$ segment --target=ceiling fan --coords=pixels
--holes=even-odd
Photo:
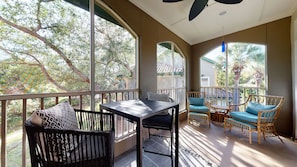
[[[193,4],[192,5],[189,15],[189,21],[193,20],[196,16],[198,16],[205,7],[207,5],[208,1],[209,0],[195,0]],[[217,2],[225,4],[236,4],[242,2],[242,0],[214,0]],[[170,3],[182,1],[183,0],[163,0],[163,2]]]

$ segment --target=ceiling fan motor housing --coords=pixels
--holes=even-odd
[[[208,0],[195,0],[191,7],[189,15],[189,21],[193,20],[196,17],[200,14],[207,4],[208,2]],[[214,0],[217,2],[225,4],[237,4],[243,1],[241,0]],[[170,3],[182,1],[183,0],[163,0],[163,2]]]

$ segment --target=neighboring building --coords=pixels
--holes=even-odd
[[[216,74],[215,61],[214,61],[210,59],[205,57],[201,57],[200,60],[200,81],[201,87],[210,86],[217,86],[216,81]],[[199,75],[198,73],[197,75]]]
[[[158,89],[164,89],[173,88],[172,75],[172,70],[174,73],[174,80],[175,84],[174,85],[179,88],[183,86],[184,84],[184,76],[183,78],[184,72],[184,68],[182,67],[172,69],[174,68],[171,65],[158,63],[157,65],[157,69],[158,77],[157,75],[158,82],[157,80],[158,85]]]

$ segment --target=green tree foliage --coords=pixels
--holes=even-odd
[[[244,43],[234,43],[229,45],[228,50],[228,54],[230,58],[229,66],[231,67],[229,73],[234,76],[233,80],[234,82],[239,81],[238,83],[241,84],[246,84],[246,86],[251,85],[260,86],[264,86],[264,79],[265,56],[264,47],[261,45],[252,44]],[[236,71],[237,68],[237,73]]]
[[[0,94],[31,93],[39,93],[65,91],[81,91],[89,89],[90,79],[90,24],[89,13],[62,0],[10,0],[10,1],[0,1],[0,63],[1,67],[0,72],[0,84],[1,82]],[[107,90],[117,88],[118,79],[117,76],[120,75],[127,77],[135,77],[135,38],[126,30],[122,27],[114,24],[99,17],[95,17],[95,35],[96,77],[95,81],[97,90]]]
[[[265,67],[265,50],[263,45],[252,44],[246,43],[232,43],[228,45],[228,64],[226,62],[225,56],[218,56],[216,61],[217,77],[217,82],[218,86],[225,86],[226,74],[226,66],[228,65],[228,82],[229,86],[234,86],[238,81],[239,86],[255,86],[260,87],[265,85],[264,81]]]

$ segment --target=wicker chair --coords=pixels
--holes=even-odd
[[[187,92],[187,103],[188,119],[188,123],[191,123],[192,120],[203,119],[207,121],[207,125],[210,126],[210,120],[211,116],[210,109],[210,103],[205,100],[205,92],[194,91],[191,91]]]
[[[144,152],[165,156],[167,156],[171,158],[171,164],[173,167],[173,131],[174,115],[174,111],[175,110],[171,109],[169,111],[167,110],[164,111],[160,114],[144,119],[142,123],[144,128],[148,128],[149,137],[154,136],[162,137],[171,139],[170,140],[170,154],[159,152],[161,151],[151,150],[144,148]],[[148,92],[148,100],[159,101],[174,102],[174,101],[170,96],[169,98],[169,94],[160,94]],[[151,129],[169,131],[169,135],[171,136],[156,134],[158,133],[151,133]]]
[[[91,111],[77,110],[75,108],[75,112],[79,129],[75,130],[49,129],[37,126],[31,123],[29,119],[25,122],[25,127],[29,143],[31,160],[31,167],[57,167],[61,166],[78,167],[89,167],[96,166],[105,167],[113,166],[114,162],[114,118],[112,114],[108,113],[95,112]]]
[[[262,143],[261,142],[261,133],[265,141],[266,139],[266,134],[271,133],[276,136],[283,142],[276,130],[275,126],[274,126],[277,119],[280,113],[282,106],[284,102],[284,97],[280,96],[266,95],[250,95],[245,102],[241,104],[234,104],[230,105],[231,109],[230,114],[231,118],[225,118],[224,123],[224,129],[229,128],[230,132],[233,126],[240,128],[243,130],[248,130],[250,144],[252,144],[251,136],[253,130],[258,133],[258,144]]]

